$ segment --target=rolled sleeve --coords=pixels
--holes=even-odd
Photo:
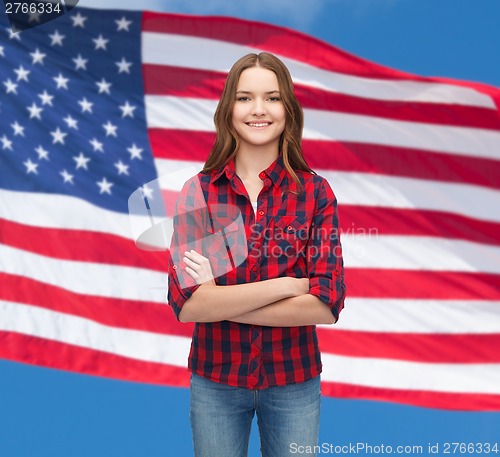
[[[336,198],[328,182],[322,177],[322,183],[316,201],[316,208],[311,227],[311,235],[308,242],[307,257],[310,286],[309,293],[316,296],[328,306],[336,320],[344,306],[346,291],[341,243],[340,239],[338,215]]]
[[[202,244],[205,233],[206,213],[206,205],[196,176],[186,183],[181,191],[176,203],[175,212],[173,220],[173,232],[170,250],[168,269],[168,288],[167,299],[178,320],[184,303],[192,296],[199,286],[195,281],[185,270],[185,265],[183,261],[184,252],[192,249],[200,253],[202,252]]]

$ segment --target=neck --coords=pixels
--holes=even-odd
[[[278,158],[279,154],[275,146],[271,148],[262,148],[264,147],[252,148],[240,147],[235,158],[235,170],[237,175],[242,179],[255,177],[262,171],[266,169]]]

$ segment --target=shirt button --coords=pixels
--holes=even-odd
[[[262,172],[259,174],[259,178],[261,179],[265,179],[266,175],[264,172]]]
[[[293,228],[290,224],[287,228],[287,230],[292,231],[293,229]]]
[[[252,271],[256,272],[257,270],[257,266],[253,266],[252,269]]]
[[[177,265],[173,265],[173,268],[174,270],[177,269]]]
[[[260,210],[258,214],[261,216],[263,216],[265,214],[264,211]]]

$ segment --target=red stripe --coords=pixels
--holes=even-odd
[[[419,362],[442,363],[500,363],[500,334],[431,334],[351,331],[317,328],[321,352],[356,357],[391,359]]]
[[[11,332],[0,332],[0,358],[25,363],[115,379],[163,385],[189,387],[189,373],[187,369],[158,363],[144,362],[120,356]],[[328,382],[322,381],[322,395],[344,398],[385,401],[409,404],[416,406],[454,410],[481,411],[500,411],[500,395],[495,395],[416,391],[378,388]]]
[[[405,390],[371,387],[329,382],[322,382],[322,393],[327,396],[342,398],[383,401],[407,404],[422,407],[434,408],[463,411],[500,411],[500,395],[488,394],[481,394],[438,392],[410,390]]]
[[[500,223],[482,221],[454,214],[437,211],[426,210],[400,209],[339,204],[339,210],[341,230],[341,235],[365,236],[394,235],[426,236],[450,239],[458,239],[485,244],[500,245]]]
[[[155,384],[186,387],[189,385],[189,375],[187,368],[177,367],[159,363],[147,362],[58,342],[20,334],[0,331],[0,358],[20,362],[92,375],[122,380]]]
[[[132,240],[110,234],[80,230],[48,228],[25,225],[0,218],[0,243],[27,251],[57,259],[117,265],[150,269],[158,271],[166,271],[167,253],[146,251],[139,249]]]
[[[414,75],[376,64],[336,48],[330,44],[292,29],[261,23],[227,17],[198,16],[144,12],[142,27],[143,31],[174,34],[214,39],[243,45],[270,52],[304,62],[315,67],[337,72],[376,79],[414,81],[443,83],[471,88],[492,98],[500,108],[500,92],[497,88],[483,84],[440,78],[427,78]]]
[[[164,33],[214,39],[229,42],[263,50],[304,62],[319,68],[355,75],[371,77],[375,73],[379,78],[388,79],[403,78],[417,80],[426,80],[419,77],[369,62],[332,46],[325,42],[292,29],[267,24],[229,17],[198,16],[144,12],[142,28],[143,32],[151,32]]]
[[[383,101],[358,97],[311,87],[297,83],[295,87],[295,92],[303,108],[331,111],[377,117],[402,121],[421,122],[428,124],[445,125],[500,130],[500,119],[494,110],[489,109],[448,104],[404,101]],[[172,96],[218,100],[222,92],[227,73],[208,70],[160,65],[146,64],[142,66],[146,95]]]
[[[190,337],[192,335],[193,325],[179,323],[168,305],[142,301],[103,297],[77,293],[25,277],[0,273],[0,300],[16,303],[35,306],[91,320],[107,326],[158,333]]]
[[[500,189],[500,161],[432,152],[426,152],[419,150],[378,145],[316,140],[303,140],[304,155],[312,169],[380,174],[384,175],[483,186]],[[171,129],[152,128],[148,130],[151,145],[155,158],[164,159],[205,162],[215,140],[215,132],[205,132]]]
[[[393,269],[382,270],[363,268],[346,268],[345,275],[345,280],[348,290],[348,296],[363,298],[402,298],[425,299],[474,300],[500,300],[500,275],[481,273],[443,272],[398,270]]]

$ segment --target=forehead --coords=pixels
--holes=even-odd
[[[244,70],[240,75],[237,86],[237,90],[252,91],[252,92],[260,91],[267,92],[273,90],[279,90],[278,80],[276,75],[273,71],[259,67],[254,67]]]

